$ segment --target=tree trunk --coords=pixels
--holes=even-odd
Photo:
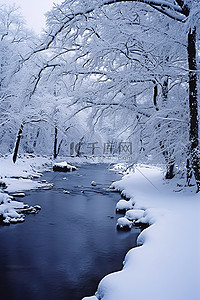
[[[172,179],[174,176],[174,161],[170,161],[172,162],[167,164],[167,168],[165,176],[166,179]]]
[[[193,186],[191,185],[192,173],[192,169],[190,164],[190,160],[188,158],[186,162],[186,168],[187,172],[186,175],[187,173],[186,182],[186,187],[188,185],[189,186]]]
[[[17,136],[15,145],[13,153],[13,162],[15,163],[17,159],[18,150],[19,148],[20,141],[22,134],[24,125],[23,122],[20,126],[20,128],[19,128]]]
[[[158,108],[157,98],[158,96],[158,84],[157,86],[156,82],[154,82],[153,95],[153,102],[154,106],[158,112],[159,109]]]
[[[57,148],[58,140],[58,131],[57,126],[55,126],[54,141],[54,159],[57,158],[58,154],[59,154],[60,150],[63,140],[63,139],[61,140]]]
[[[59,144],[58,146],[57,155],[57,157],[60,151],[63,140],[64,139],[62,139]]]
[[[54,141],[54,160],[57,156],[57,139],[58,131],[56,126],[55,126]]]
[[[39,136],[40,130],[40,128],[38,128],[37,133],[35,139],[33,143],[33,147],[35,148],[37,143],[37,140]]]
[[[164,80],[162,87],[162,94],[163,102],[167,102],[168,98],[168,90],[169,92],[168,87],[168,82],[169,80],[167,75],[166,78]],[[168,61],[168,57],[166,60]]]
[[[165,159],[166,165],[166,171],[165,178],[167,179],[171,179],[175,176],[174,173],[175,162],[173,158],[173,156],[170,152],[170,148],[168,151],[165,147],[165,141],[160,141],[160,147],[162,151],[162,153]]]
[[[199,191],[200,187],[200,158],[198,142],[198,110],[197,87],[197,73],[196,50],[196,27],[195,27],[189,31],[188,36],[188,48],[187,46],[188,54],[189,77],[189,103],[190,123],[189,136],[190,144],[189,149],[192,168],[194,176],[196,181],[197,187],[197,192]]]
[[[165,159],[166,167],[166,171],[165,178],[168,179],[172,179],[175,175],[174,176],[174,171],[175,163],[173,155],[173,149],[167,147],[167,143],[166,139],[164,139],[159,142],[162,153]],[[162,109],[166,110],[165,109],[168,100],[169,84],[169,78],[166,76],[164,79],[162,86]],[[160,123],[157,125],[161,132],[162,130],[162,124]],[[167,56],[166,60],[168,61],[169,58]],[[168,118],[168,114],[164,117]],[[170,126],[170,124],[168,124],[168,129]],[[155,90],[154,92],[154,97],[155,95]]]

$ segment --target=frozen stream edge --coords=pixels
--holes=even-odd
[[[128,198],[132,199],[135,208],[145,210],[144,216],[139,221],[150,225],[147,229],[143,230],[138,237],[137,242],[138,247],[131,249],[127,254],[124,261],[124,266],[122,270],[105,276],[100,282],[95,296],[82,298],[85,300],[93,299],[110,300],[127,300],[132,299],[167,300],[171,299],[182,300],[198,300],[200,293],[200,241],[199,237],[200,221],[200,200],[198,195],[193,193],[189,190],[178,193],[174,192],[175,188],[175,184],[173,180],[163,183],[162,176],[162,171],[160,168],[148,166],[138,166],[140,170],[125,176],[120,181],[113,183],[113,187]],[[153,183],[157,188],[156,190],[145,178],[140,175],[142,171]],[[192,219],[193,224],[192,230],[186,221],[189,215]]]

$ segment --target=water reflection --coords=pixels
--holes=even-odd
[[[36,215],[27,216],[25,223],[13,225],[9,227],[0,227],[1,246],[0,251],[0,300],[16,300],[20,299],[33,300],[65,300],[79,300],[84,296],[94,294],[98,284],[102,277],[111,272],[121,269],[125,253],[135,245],[139,229],[131,230],[131,232],[117,232],[115,227],[116,221],[115,208],[116,202],[120,198],[119,194],[106,192],[103,188],[107,187],[113,179],[117,179],[119,175],[106,171],[104,165],[84,165],[76,172],[68,174],[58,173],[55,178],[55,173],[45,173],[45,179],[50,182],[54,176],[54,188],[50,191],[44,191],[30,192],[24,201],[30,204],[38,204],[42,206],[42,210]],[[89,186],[92,179],[101,184],[94,187]],[[62,190],[70,190],[70,194],[64,194]],[[64,176],[69,180],[63,180]]]

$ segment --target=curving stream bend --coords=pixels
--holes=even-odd
[[[53,189],[48,191],[30,191],[22,201],[31,205],[39,204],[43,209],[36,215],[30,215],[26,217],[25,223],[0,227],[0,300],[79,300],[86,296],[93,295],[97,288],[99,281],[107,274],[121,269],[124,257],[128,250],[136,245],[136,239],[141,230],[135,227],[129,232],[117,232],[116,227],[116,220],[121,215],[116,215],[115,210],[116,203],[120,198],[119,194],[106,191],[112,180],[118,180],[120,176],[107,170],[105,164],[97,165],[82,165],[79,170],[71,173],[61,173],[45,172],[44,177],[47,181],[54,183]],[[95,187],[90,185],[93,180],[98,183]],[[62,190],[66,190],[71,193],[66,195]]]

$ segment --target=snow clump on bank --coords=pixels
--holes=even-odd
[[[125,217],[122,217],[118,219],[117,222],[116,227],[117,225],[117,229],[126,230],[130,230],[132,226],[132,222]]]
[[[77,168],[75,166],[71,165],[65,161],[62,162],[53,164],[53,171],[64,172],[69,172],[77,170]]]
[[[119,200],[116,206],[116,211],[118,212],[122,212],[133,208],[133,203],[131,199],[129,201],[122,199],[120,200]]]
[[[139,220],[144,216],[144,212],[145,212],[144,210],[134,209],[130,209],[132,210],[128,210],[125,215],[125,216],[127,219],[132,221]]]
[[[23,214],[34,214],[38,212],[41,208],[41,207],[37,205],[33,207],[23,203],[24,202],[15,201],[13,197],[8,195],[8,194],[1,192],[0,193],[0,224],[3,224],[8,225],[12,223],[17,223],[26,221],[25,220],[25,215]]]

